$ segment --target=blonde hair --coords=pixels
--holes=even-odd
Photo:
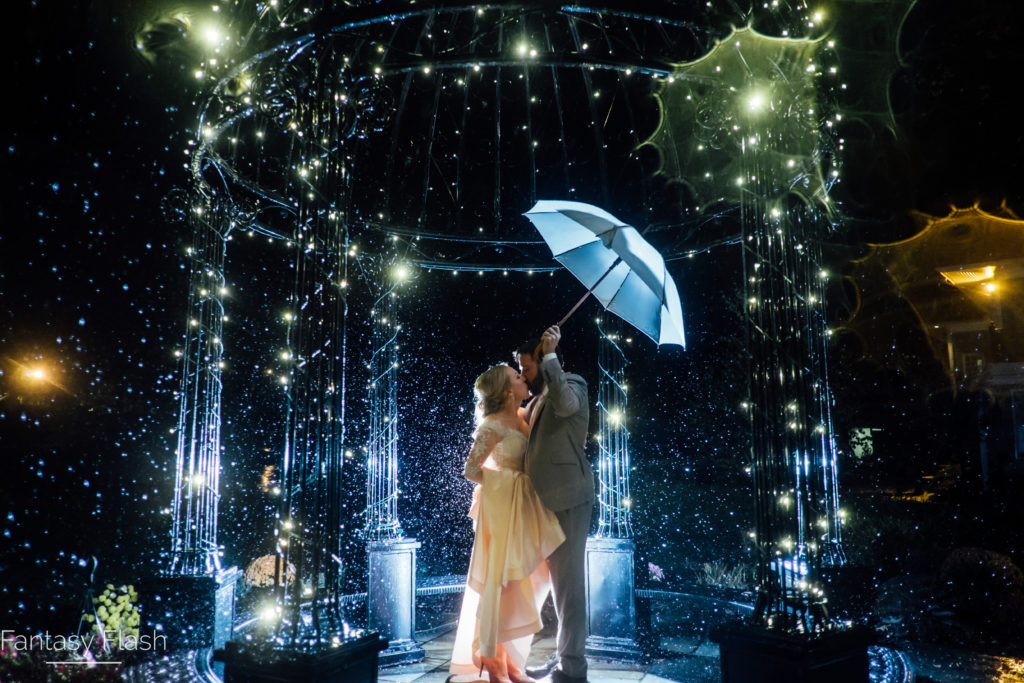
[[[481,422],[486,416],[499,412],[505,406],[507,393],[511,388],[511,381],[505,368],[511,367],[505,364],[499,364],[490,367],[475,380],[474,387],[474,393],[477,400],[475,408],[477,423]]]

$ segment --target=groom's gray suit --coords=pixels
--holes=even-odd
[[[540,364],[539,371],[544,378],[545,390],[527,405],[527,417],[532,426],[527,455],[527,472],[541,501],[556,514],[567,540],[548,558],[552,579],[555,609],[559,620],[557,642],[560,669],[569,677],[586,679],[587,666],[584,654],[586,641],[585,550],[595,496],[593,471],[584,454],[589,418],[586,382],[580,376],[564,372],[555,354],[548,354]]]

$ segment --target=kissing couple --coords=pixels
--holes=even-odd
[[[524,343],[513,354],[519,370],[503,363],[489,368],[475,380],[476,422],[473,444],[466,461],[463,476],[476,483],[469,515],[474,521],[475,536],[450,668],[449,683],[487,680],[493,683],[529,683],[545,676],[553,683],[586,683],[587,663],[584,654],[586,638],[585,551],[595,496],[593,471],[583,452],[590,418],[586,383],[581,376],[564,372],[559,354],[560,328],[552,325],[538,338]],[[556,653],[538,669],[525,668],[533,637],[541,628],[540,609],[551,591],[558,621]]]

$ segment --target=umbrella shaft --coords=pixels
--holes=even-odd
[[[594,284],[577,302],[562,319],[556,324],[560,327],[564,325],[564,324],[600,284],[615,268],[622,260],[619,256],[603,275]]]

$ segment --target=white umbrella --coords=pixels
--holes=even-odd
[[[581,202],[542,200],[524,214],[533,224],[551,249],[554,257],[579,279],[589,290],[558,324],[562,325],[591,293],[609,310],[660,344],[675,344],[686,348],[680,301],[674,281],[666,270],[664,259],[656,249],[649,244],[635,228],[623,223],[607,212],[597,207]]]

